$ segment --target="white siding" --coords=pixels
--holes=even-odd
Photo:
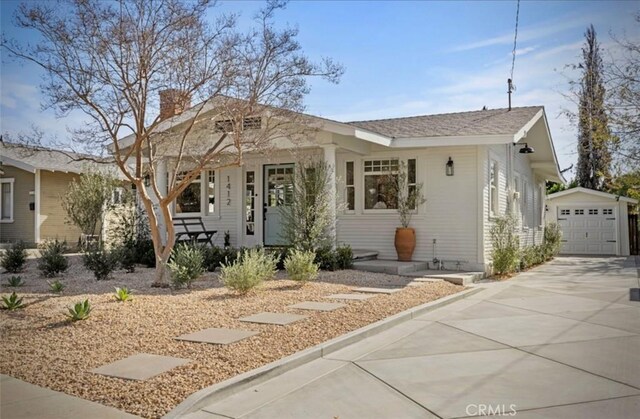
[[[417,158],[417,181],[423,183],[425,196],[427,201],[413,217],[411,225],[416,231],[417,245],[414,255],[415,260],[431,261],[434,256],[446,261],[444,266],[450,269],[455,268],[455,261],[462,261],[461,269],[482,269],[482,261],[477,258],[478,235],[477,222],[478,218],[477,151],[476,147],[440,147],[427,149],[375,152],[367,156],[345,153],[338,153],[338,190],[342,200],[344,200],[345,161],[355,161],[355,176],[356,210],[351,214],[341,213],[338,218],[338,242],[350,244],[352,248],[377,250],[381,259],[396,259],[394,244],[395,229],[400,226],[398,212],[377,213],[363,210],[363,181],[362,162],[366,159],[380,157],[395,157],[404,160],[411,158]],[[450,156],[454,162],[455,175],[448,178],[445,174],[445,165]]]

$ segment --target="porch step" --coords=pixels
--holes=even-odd
[[[361,261],[376,260],[379,253],[379,252],[374,250],[358,249],[354,249],[352,250],[353,256],[353,260],[356,261]]]
[[[485,278],[485,272],[470,272],[431,270],[422,270],[420,271],[410,272],[405,274],[405,276],[416,278],[415,281],[419,282],[422,280],[426,281],[443,280],[459,285],[469,285],[477,281]]]
[[[353,269],[370,272],[385,273],[395,275],[405,275],[409,273],[424,270],[429,266],[426,261],[420,261],[402,262],[394,260],[380,260],[377,259],[373,260],[359,260],[353,263]]]

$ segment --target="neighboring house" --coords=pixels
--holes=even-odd
[[[208,228],[218,230],[217,242],[222,245],[224,231],[228,231],[233,246],[284,245],[280,236],[282,228],[278,207],[286,204],[291,175],[297,161],[312,156],[324,160],[335,169],[332,195],[343,204],[336,215],[336,237],[338,242],[359,249],[376,250],[380,259],[395,259],[394,235],[400,219],[382,182],[384,176],[398,168],[401,161],[407,163],[410,184],[423,183],[426,202],[414,215],[411,225],[416,230],[417,244],[413,259],[425,261],[443,260],[445,269],[491,270],[491,244],[489,233],[494,218],[510,213],[516,216],[522,244],[541,243],[545,222],[544,201],[546,180],[562,181],[544,109],[540,106],[499,109],[345,123],[307,115],[307,122],[318,130],[312,139],[301,145],[278,143],[277,150],[266,155],[244,154],[242,167],[203,171],[183,193],[174,206],[174,216],[200,216]],[[206,108],[199,111],[199,127],[206,141],[213,142],[221,135]],[[168,116],[159,128],[169,130],[189,121],[196,113],[192,108],[174,116]],[[166,173],[173,171],[173,160],[168,158],[157,166],[160,190],[166,190]],[[132,140],[131,136],[122,139],[120,145],[125,148]],[[536,151],[531,154],[522,154],[525,144]],[[253,121],[248,129],[260,129],[260,124]],[[174,109],[178,107],[164,104],[160,109]]]
[[[547,197],[548,221],[557,221],[563,233],[561,254],[620,255],[626,256],[630,254],[630,232],[629,211],[630,207],[638,204],[638,200],[580,187],[554,193]],[[632,226],[637,229],[637,225]]]
[[[39,147],[27,147],[0,141],[0,181],[1,185],[0,220],[0,242],[8,242],[23,241],[31,244],[54,238],[65,240],[72,245],[77,243],[81,233],[77,227],[67,222],[66,214],[61,204],[61,196],[65,194],[70,182],[89,167],[97,166],[86,160],[80,160],[88,156]]]

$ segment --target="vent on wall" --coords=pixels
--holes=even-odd
[[[251,117],[247,118],[244,118],[242,122],[242,131],[251,130],[256,130],[261,129],[261,125],[262,121],[261,117]],[[233,132],[234,125],[232,119],[228,119],[224,120],[220,120],[215,122],[215,132]]]

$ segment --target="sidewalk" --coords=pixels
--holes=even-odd
[[[33,385],[6,375],[0,375],[0,418],[5,419],[17,419],[21,418],[28,419],[40,418],[55,419],[67,419],[77,417],[108,419],[132,419],[138,417],[113,408],[55,391]]]

